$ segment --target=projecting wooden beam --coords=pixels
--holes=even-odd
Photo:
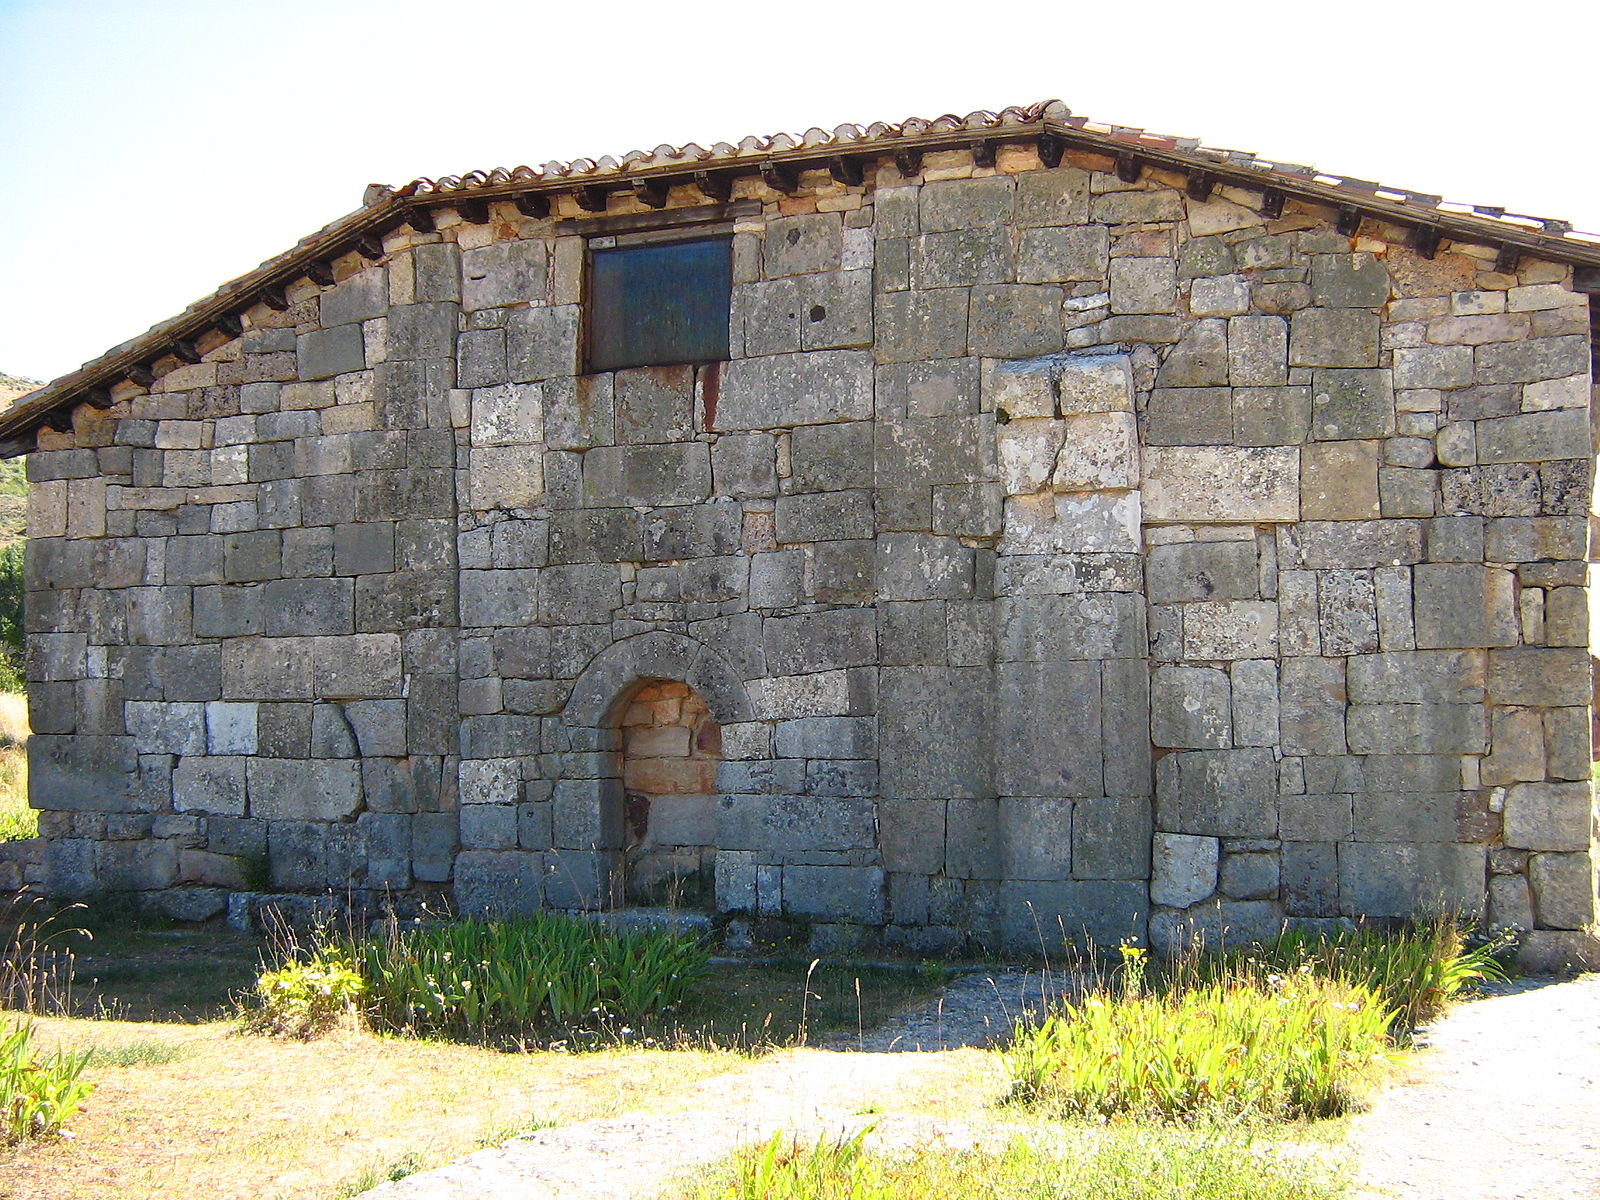
[[[519,213],[526,217],[538,219],[547,218],[552,210],[549,195],[542,193],[524,193],[515,197],[513,201]]]
[[[1503,274],[1515,274],[1520,263],[1521,253],[1519,249],[1509,244],[1501,244],[1498,249],[1494,268],[1495,272]]]
[[[1443,233],[1437,226],[1420,226],[1414,229],[1411,240],[1412,246],[1424,259],[1431,259],[1435,257]]]
[[[489,203],[484,200],[477,199],[460,201],[457,205],[457,210],[463,220],[475,225],[483,225],[488,223],[490,219]]]
[[[607,209],[608,199],[609,194],[606,188],[596,185],[586,185],[576,189],[574,195],[579,208],[588,212],[604,213]]]
[[[1260,211],[1261,215],[1269,219],[1276,219],[1281,217],[1286,199],[1285,193],[1275,188],[1268,188],[1263,191]]]
[[[356,240],[355,247],[358,253],[365,259],[369,261],[376,261],[382,257],[384,252],[381,239],[373,235],[368,234],[362,236]]]
[[[436,228],[434,218],[431,210],[421,207],[413,207],[405,213],[405,222],[415,231],[421,233],[433,232]]]
[[[993,141],[983,139],[972,142],[971,150],[974,166],[988,168],[992,168],[996,161],[996,145]]]
[[[918,149],[907,147],[900,147],[895,150],[893,155],[897,168],[903,177],[911,177],[920,173],[922,161],[922,152]]]
[[[274,311],[286,311],[290,306],[285,290],[281,287],[273,287],[263,288],[260,294],[261,302]]]
[[[218,329],[226,336],[230,338],[240,337],[244,330],[243,321],[240,315],[235,313],[227,313],[218,318],[216,324]]]
[[[1188,175],[1186,185],[1186,196],[1198,202],[1204,202],[1208,200],[1215,184],[1215,177],[1207,171],[1191,171]]]
[[[1037,146],[1038,153],[1042,164],[1047,168],[1054,168],[1060,165],[1066,146],[1065,140],[1053,133],[1047,132],[1039,136]]]
[[[1344,207],[1339,212],[1336,225],[1337,232],[1344,236],[1355,236],[1359,229],[1363,218],[1361,212],[1353,207]]]
[[[1130,184],[1138,182],[1142,172],[1142,164],[1138,159],[1131,155],[1124,154],[1117,157],[1115,171],[1117,177],[1121,182]]]
[[[636,199],[646,207],[652,209],[663,209],[667,204],[670,186],[666,180],[654,178],[636,180],[633,184],[633,191]]]
[[[113,400],[109,389],[103,387],[91,388],[82,398],[88,405],[98,410],[106,410],[112,406]]]
[[[832,178],[841,185],[850,186],[859,186],[863,183],[864,175],[860,159],[847,156],[838,156],[829,160],[829,171]]]
[[[193,342],[185,340],[176,340],[172,346],[172,354],[185,364],[195,364],[200,362],[202,357],[198,348]]]
[[[798,172],[792,165],[768,161],[761,164],[759,169],[763,181],[768,187],[786,194],[792,194],[799,188]]]
[[[306,274],[311,281],[320,286],[331,286],[335,281],[335,275],[332,263],[328,261],[314,261],[307,264]]]
[[[33,433],[29,433],[20,436],[0,441],[0,459],[8,459],[31,453],[36,449],[37,439]]]
[[[727,202],[731,197],[733,177],[727,174],[716,174],[704,171],[694,173],[694,184],[706,199],[717,202]]]
[[[127,371],[126,375],[129,380],[139,387],[148,388],[154,383],[155,375],[150,365],[142,363],[134,366]]]

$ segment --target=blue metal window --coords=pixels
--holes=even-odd
[[[587,322],[589,371],[604,371],[628,367],[722,361],[729,357],[729,321],[731,286],[731,237],[724,236],[667,243],[591,250]]]

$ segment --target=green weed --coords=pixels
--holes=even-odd
[[[1123,1126],[1090,1131],[1048,1145],[1019,1139],[1002,1150],[955,1151],[927,1145],[895,1156],[864,1148],[867,1133],[804,1144],[784,1133],[743,1151],[704,1178],[668,1194],[670,1200],[899,1200],[937,1197],[941,1200],[1258,1200],[1334,1200],[1343,1190],[1328,1165],[1314,1159],[1290,1160],[1239,1132]]]
[[[325,1031],[344,1017],[354,1014],[361,997],[367,990],[366,982],[355,968],[352,958],[336,948],[318,949],[305,961],[294,961],[262,974],[256,982],[256,1000],[260,1009],[253,1023],[271,1033],[296,1037],[311,1037]]]
[[[1066,1003],[1035,1028],[1020,1026],[1004,1058],[1012,1080],[1011,1100],[1063,1115],[1099,1119],[1124,1116],[1165,1120],[1207,1115],[1294,1119],[1334,1116],[1349,1110],[1359,1090],[1388,1046],[1389,1014],[1372,991],[1361,985],[1324,977],[1306,965],[1284,976],[1246,962],[1208,982],[1160,990],[1145,987],[1142,950],[1124,949],[1128,969],[1118,989],[1097,991],[1077,1003]]]
[[[1455,919],[1440,916],[1393,932],[1365,926],[1327,934],[1288,930],[1271,941],[1224,954],[1183,955],[1173,970],[1174,986],[1189,986],[1228,978],[1244,964],[1253,964],[1266,974],[1290,975],[1306,969],[1333,980],[1370,989],[1391,1013],[1393,1033],[1402,1038],[1440,1013],[1447,1003],[1475,981],[1506,978],[1496,958],[1506,945],[1498,940],[1469,947],[1465,926]]]
[[[0,1121],[7,1143],[58,1133],[64,1123],[79,1111],[94,1086],[80,1078],[90,1054],[67,1054],[57,1050],[45,1058],[37,1055],[33,1046],[33,1027],[31,1022],[18,1023],[0,1022]]]
[[[526,1035],[542,1028],[618,1026],[654,1017],[683,1003],[706,972],[710,951],[695,937],[650,930],[613,930],[592,922],[554,914],[496,921],[461,921],[390,930],[386,936],[363,941],[353,947],[355,961],[370,987],[369,1011],[379,1026],[455,1036]]]

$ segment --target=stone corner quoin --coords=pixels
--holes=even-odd
[[[245,912],[266,893],[498,913],[650,904],[670,892],[726,914],[809,923],[817,943],[940,952],[1272,933],[1283,923],[1459,911],[1563,945],[1596,919],[1588,570],[1593,471],[1589,302],[1567,265],[1526,256],[1504,274],[1491,247],[1445,241],[1430,258],[1375,218],[1347,237],[1335,211],[1292,199],[1270,219],[1255,193],[1224,187],[1202,202],[1156,167],[1125,183],[1109,161],[1070,148],[1056,168],[1011,145],[990,167],[942,150],[906,177],[886,152],[855,184],[807,171],[787,194],[750,175],[733,184],[732,278],[726,362],[585,373],[587,253],[595,219],[564,194],[546,218],[497,200],[477,224],[441,207],[430,230],[394,229],[373,261],[352,252],[197,355],[39,432],[31,478],[27,582],[31,789],[46,847],[30,878],[58,897],[132,891],[184,919]],[[663,216],[706,199],[674,186]],[[616,191],[610,215],[656,211]]]

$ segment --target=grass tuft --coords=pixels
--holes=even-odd
[[[1235,965],[1209,983],[1148,990],[1143,977],[1143,950],[1123,949],[1129,967],[1118,990],[1094,992],[1078,1003],[1065,1003],[1035,1028],[1019,1026],[1005,1060],[1012,1082],[1010,1100],[1058,1115],[1079,1118],[1189,1119],[1198,1116],[1289,1120],[1335,1116],[1348,1111],[1386,1050],[1389,1016],[1373,992],[1362,986],[1322,977],[1306,966],[1288,975],[1270,974],[1251,962]]]
[[[1478,980],[1506,978],[1497,958],[1509,945],[1503,938],[1469,946],[1467,927],[1458,919],[1438,916],[1392,932],[1363,925],[1329,934],[1287,930],[1270,941],[1223,954],[1202,954],[1179,957],[1173,972],[1176,986],[1195,985],[1227,978],[1245,966],[1268,974],[1291,975],[1306,969],[1330,979],[1372,990],[1392,1015],[1392,1032],[1401,1039],[1440,1013],[1449,1002]]]
[[[743,1150],[704,1178],[667,1194],[670,1200],[902,1200],[906,1197],[938,1197],[942,1200],[1170,1200],[1334,1200],[1342,1191],[1329,1166],[1316,1159],[1291,1159],[1237,1131],[1176,1131],[1127,1126],[1088,1131],[1052,1145],[1020,1138],[1001,1150],[960,1151],[925,1145],[910,1153],[886,1154],[865,1148],[867,1130],[847,1138],[821,1138],[810,1145],[782,1132],[762,1144]]]

